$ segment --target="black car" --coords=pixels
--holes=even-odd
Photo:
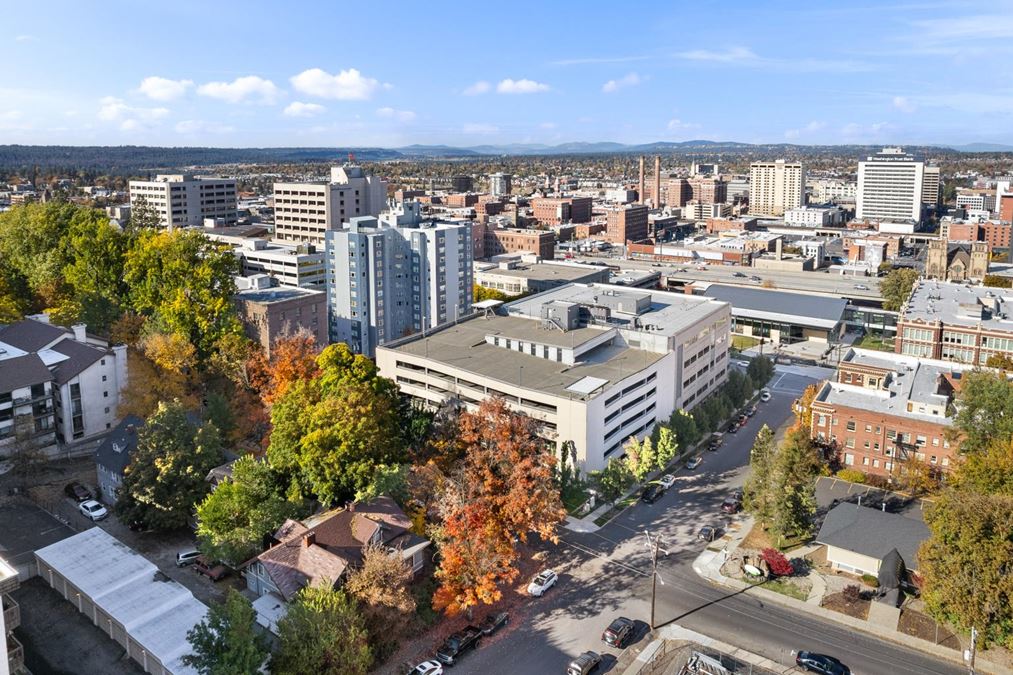
[[[662,497],[665,493],[665,489],[662,485],[655,483],[650,483],[642,490],[641,497],[641,501],[652,504]]]
[[[483,635],[490,635],[507,623],[509,616],[507,612],[501,612],[499,613],[492,613],[486,616],[484,620],[477,626]]]
[[[461,631],[451,634],[437,650],[436,655],[437,660],[446,665],[454,665],[463,653],[469,648],[477,648],[482,632],[477,626],[469,625]]]
[[[711,526],[702,526],[697,535],[698,539],[708,542],[712,542],[719,538],[722,534],[720,528]]]
[[[93,499],[92,493],[84,486],[77,482],[70,482],[65,488],[66,495],[74,499],[78,502],[81,502]]]
[[[741,506],[741,502],[738,500],[730,497],[724,500],[721,506],[721,510],[726,513],[732,514],[736,514],[740,510]]]
[[[740,426],[737,419],[731,422],[728,427],[726,431],[729,433],[736,433]]]
[[[821,675],[850,675],[850,669],[835,658],[827,655],[820,654],[804,651],[799,651],[796,656],[796,665],[806,671],[817,673]]]
[[[733,273],[733,276],[739,278],[745,278],[746,276],[744,273],[740,272],[737,272]]]
[[[602,635],[602,640],[608,645],[622,649],[634,634],[635,623],[632,620],[625,617],[619,617],[611,622]]]
[[[588,651],[581,654],[570,662],[566,671],[566,675],[587,675],[592,672],[601,664],[602,658],[598,653],[592,651]]]

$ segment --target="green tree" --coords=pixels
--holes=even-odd
[[[193,668],[202,675],[245,675],[258,672],[269,654],[269,644],[256,627],[256,614],[249,600],[233,588],[228,588],[223,603],[213,603],[204,619],[187,633],[187,639],[193,649],[193,653],[183,656],[183,663]]]
[[[670,428],[664,425],[659,425],[658,438],[655,448],[657,459],[657,466],[662,469],[675,459],[679,446],[674,434]]]
[[[773,431],[765,424],[758,433],[750,454],[750,471],[744,487],[744,502],[746,509],[756,517],[763,527],[769,525],[775,513],[775,504],[774,493],[776,452]]]
[[[963,493],[994,494],[1013,496],[1013,438],[997,439],[987,446],[985,450],[966,455],[960,463],[958,469],[950,479],[950,483]]]
[[[611,457],[607,463],[605,468],[591,474],[591,479],[603,499],[613,503],[620,497],[632,486],[634,479],[625,462]]]
[[[883,309],[890,311],[899,311],[906,301],[919,277],[918,271],[911,268],[894,268],[880,281],[880,289],[883,299]]]
[[[365,675],[372,662],[367,629],[354,601],[343,591],[325,587],[307,587],[301,590],[289,607],[286,615],[278,622],[279,640],[278,650],[272,661],[272,671],[289,675]]]
[[[766,385],[774,373],[774,363],[767,357],[756,357],[751,360],[747,370],[747,375],[752,383],[753,389],[757,389]]]
[[[369,636],[369,643],[373,649],[376,662],[381,662],[394,652],[400,639],[406,636],[416,609],[416,601],[410,589],[413,573],[411,566],[408,561],[380,547],[369,546],[363,552],[362,564],[350,572],[344,585],[345,591],[358,602]]]
[[[406,505],[409,499],[408,475],[411,468],[411,464],[379,464],[374,467],[372,478],[366,487],[356,492],[355,501],[365,502],[381,496],[389,496],[402,506]]]
[[[789,539],[805,535],[810,532],[816,508],[815,495],[815,483],[823,464],[818,449],[803,428],[794,427],[786,436],[776,451],[770,486],[772,506],[771,530],[776,536]]]
[[[205,479],[209,471],[223,462],[223,455],[219,433],[212,423],[206,423],[197,428],[187,418],[187,413],[178,401],[160,404],[138,433],[137,447],[126,470],[118,499],[114,508],[118,516],[125,522],[141,522],[154,529],[169,530],[186,526],[196,506],[208,492],[209,486]]]
[[[951,441],[959,441],[961,452],[966,455],[972,455],[984,451],[994,439],[1007,439],[1013,437],[1013,384],[1000,374],[989,371],[974,371],[964,374],[960,391],[957,398],[956,413],[953,418]]]
[[[646,477],[656,466],[656,455],[650,437],[645,438],[642,442],[632,435],[627,441],[624,447],[626,455],[624,460],[630,473],[639,482],[643,481]]]
[[[474,302],[478,302],[488,300],[498,300],[502,302],[509,301],[512,297],[501,291],[484,287],[474,283],[473,288],[473,298]]]
[[[288,497],[286,493],[287,485],[268,463],[246,455],[233,464],[232,478],[218,485],[197,507],[197,534],[202,552],[212,559],[224,561],[234,566],[250,558],[260,551],[264,536],[273,532],[287,519],[300,517],[305,511],[302,499]]]
[[[669,419],[669,426],[672,430],[676,441],[678,445],[685,448],[689,448],[698,442],[702,435],[701,431],[698,427],[695,415],[688,413],[682,408],[673,412]]]
[[[79,211],[90,211],[68,203],[51,202],[46,204],[34,203],[15,207],[4,213],[0,213],[0,257],[33,297],[33,309],[55,306],[66,293],[64,272],[73,259],[67,239],[72,219],[84,217],[79,215]]]
[[[139,197],[133,204],[128,223],[128,227],[132,230],[140,230],[157,228],[161,226],[161,218],[159,214],[147,201],[144,197]]]
[[[735,369],[729,370],[727,380],[722,388],[723,393],[726,395],[734,408],[740,407],[753,393],[753,387],[750,378],[745,374]]]

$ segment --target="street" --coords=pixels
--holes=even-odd
[[[678,469],[675,486],[655,504],[637,503],[596,533],[580,534],[563,529],[555,553],[560,580],[544,597],[532,600],[530,609],[508,633],[466,656],[454,670],[459,673],[564,673],[569,660],[587,649],[607,654],[602,673],[614,668],[618,651],[606,648],[599,635],[611,620],[622,615],[638,621],[638,640],[644,640],[650,619],[650,555],[644,530],[661,537],[661,547],[669,553],[658,557],[657,626],[675,623],[785,664],[791,663],[791,650],[805,649],[837,656],[857,675],[927,675],[965,672],[958,667],[929,658],[917,652],[778,605],[771,605],[747,591],[738,592],[712,586],[696,576],[691,564],[705,545],[694,536],[703,524],[726,526],[732,517],[721,513],[719,507],[724,498],[744,481],[750,448],[758,430],[765,424],[775,430],[789,418],[791,402],[814,380],[797,373],[779,371],[771,380],[772,401],[758,404],[758,412],[740,432],[725,435],[725,443],[717,452],[703,452],[703,463],[695,470]]]

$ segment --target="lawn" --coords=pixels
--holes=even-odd
[[[768,532],[762,529],[758,523],[754,523],[750,531],[746,536],[740,545],[740,548],[747,549],[761,550],[768,548],[774,548],[786,552],[807,542],[805,537],[782,541],[780,546],[774,544]]]
[[[868,334],[863,336],[858,340],[853,343],[853,347],[890,352],[894,352],[895,348],[894,339],[875,335]]]
[[[570,484],[563,492],[561,497],[564,507],[570,515],[574,515],[577,509],[585,503],[589,497],[588,486],[585,484]]]
[[[759,339],[747,336],[737,335],[732,335],[732,348],[739,351],[742,351],[760,344]]]
[[[781,594],[804,602],[808,598],[809,592],[809,588],[803,588],[787,579],[780,578],[766,579],[752,579],[747,576],[744,580],[748,583],[757,586],[761,586],[765,589],[773,591]]]

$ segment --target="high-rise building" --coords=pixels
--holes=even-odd
[[[929,166],[925,166],[923,173],[923,178],[922,201],[927,208],[934,209],[938,207],[941,195],[941,179],[939,167]]]
[[[511,194],[512,188],[512,175],[500,172],[489,175],[490,193],[494,196],[507,196]]]
[[[906,221],[921,221],[924,177],[924,162],[906,153],[900,148],[884,148],[882,151],[859,162],[858,185],[856,196],[856,216],[859,220]]]
[[[204,224],[205,219],[214,219],[217,224],[234,225],[238,221],[236,179],[197,176],[186,174],[157,175],[154,180],[146,181],[137,180],[129,182],[131,212],[136,214],[140,203],[144,202],[159,215],[161,227],[198,227]]]
[[[754,215],[783,216],[786,211],[801,207],[804,203],[805,172],[801,163],[791,163],[784,160],[777,160],[773,162],[758,162],[750,164],[749,212]]]
[[[342,225],[351,218],[363,216],[378,216],[387,204],[387,183],[376,176],[367,175],[359,166],[346,165],[339,167],[332,167],[330,181],[326,183],[274,183],[275,218],[275,238],[284,241],[308,242],[322,245],[327,231],[341,229]]]
[[[471,175],[455,175],[450,177],[450,187],[453,192],[460,193],[465,193],[470,192],[473,188],[473,181]]]
[[[326,236],[327,298],[331,342],[344,341],[355,351],[372,357],[378,345],[455,320],[471,311],[473,292],[473,251],[471,222],[422,223],[417,203],[406,203],[400,212],[383,214],[379,220],[374,217],[352,218],[347,229],[327,231]]]
[[[531,200],[531,204],[534,218],[541,223],[547,225],[556,225],[566,223],[585,223],[590,222],[592,214],[592,197],[561,197],[559,198],[538,198]]]
[[[639,241],[648,237],[649,225],[648,219],[649,211],[648,206],[642,205],[628,205],[607,211],[607,222],[606,239],[612,243],[625,244],[629,241]]]

